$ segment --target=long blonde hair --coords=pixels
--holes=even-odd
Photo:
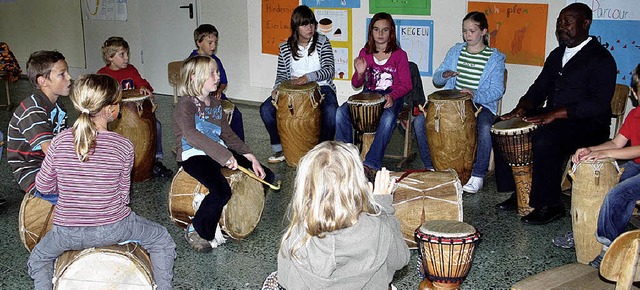
[[[350,227],[356,224],[361,213],[376,214],[380,213],[380,207],[374,200],[365,175],[359,153],[356,147],[352,144],[335,141],[326,141],[319,144],[311,150],[300,160],[294,186],[294,192],[287,213],[290,223],[281,241],[281,248],[288,239],[293,239],[290,255],[295,258],[295,252],[309,241],[313,236],[324,237],[323,234]],[[297,228],[299,228],[300,236],[292,236]]]
[[[80,112],[78,117],[73,126],[74,145],[76,154],[81,162],[87,161],[91,150],[95,147],[96,139],[98,132],[96,127],[91,118],[100,112],[105,106],[117,104],[121,98],[121,88],[118,82],[110,76],[106,75],[89,74],[79,77],[74,83],[74,87],[71,99],[76,110]]]
[[[180,79],[178,87],[178,93],[183,96],[200,96],[205,83],[211,74],[210,64],[213,63],[216,72],[218,72],[217,64],[214,59],[209,56],[203,55],[197,55],[187,58],[182,64],[180,72]]]

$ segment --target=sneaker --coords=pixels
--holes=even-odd
[[[479,177],[471,176],[471,177],[466,184],[462,188],[464,192],[473,194],[478,192],[483,186],[483,178]]]
[[[374,183],[377,170],[374,169],[366,165],[364,165],[364,172],[366,177],[369,182]]]
[[[197,252],[210,252],[212,249],[210,242],[200,237],[198,233],[195,230],[192,225],[189,225],[185,231],[185,236],[184,236],[186,240],[192,249]]]
[[[155,177],[173,178],[173,171],[164,166],[160,161],[156,161],[152,170],[152,175]]]
[[[285,158],[282,151],[277,151],[279,152],[275,152],[274,155],[273,155],[268,158],[268,162],[271,163],[279,163],[285,160]]]
[[[552,240],[554,245],[561,248],[570,249],[575,247],[574,237],[573,236],[573,232],[568,232],[567,234],[553,238]]]
[[[211,247],[215,249],[216,248],[220,245],[226,243],[227,240],[225,239],[223,235],[219,223],[216,228],[216,230],[215,235],[213,240],[209,241]]]
[[[601,263],[603,258],[604,253],[600,253],[599,255],[594,258],[590,263],[589,261],[589,265],[597,269],[599,269]]]

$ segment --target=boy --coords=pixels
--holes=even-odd
[[[147,80],[141,77],[138,71],[133,65],[129,64],[129,44],[121,37],[117,37],[113,36],[106,40],[102,47],[103,59],[107,65],[99,70],[97,74],[105,74],[110,76],[117,80],[121,85],[123,90],[137,89],[144,96],[152,96],[153,89]],[[156,161],[152,170],[153,176],[169,178],[173,177],[173,172],[162,164],[161,159],[163,158],[162,139],[162,126],[158,119],[156,119]]]
[[[194,40],[198,49],[192,51],[190,56],[199,55],[207,55],[212,57],[217,63],[220,76],[218,88],[214,94],[217,99],[227,100],[226,96],[223,92],[227,86],[228,83],[226,73],[221,61],[215,54],[218,42],[218,31],[215,26],[208,24],[203,24],[194,30]],[[234,109],[230,125],[235,134],[244,142],[245,138],[243,126],[242,115],[238,108],[234,106]]]
[[[35,90],[33,94],[22,101],[17,107],[9,123],[7,134],[7,159],[13,171],[14,177],[22,190],[31,195],[38,195],[35,185],[35,177],[41,166],[50,143],[55,135],[67,128],[67,114],[63,104],[57,101],[60,96],[68,96],[71,84],[71,78],[65,58],[59,51],[38,51],[31,54],[27,63],[27,75]]]

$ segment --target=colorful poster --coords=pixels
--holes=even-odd
[[[334,79],[339,80],[350,80],[352,73],[352,56],[351,49],[347,47],[342,47],[338,46],[333,46],[335,67],[335,75]]]
[[[637,10],[638,3],[637,1],[621,0],[567,0],[567,5],[578,2],[586,4],[593,9],[593,19],[604,20],[640,20],[640,11]]]
[[[332,42],[349,42],[351,33],[351,9],[312,9],[318,22],[318,26],[317,28],[318,32],[326,35]]]
[[[302,4],[311,7],[337,8],[360,8],[360,0],[302,0]]]
[[[380,12],[386,12],[393,15],[431,15],[431,0],[371,0],[369,3],[369,13],[374,14]]]
[[[485,13],[489,22],[490,42],[490,46],[498,49],[505,54],[507,63],[542,66],[544,64],[545,52],[545,45],[548,9],[548,4],[542,4],[504,3],[490,2],[468,2],[468,11],[480,11]]]
[[[261,18],[262,34],[262,53],[278,55],[279,53],[279,44],[285,41],[290,35],[290,19],[293,11],[299,4],[299,0],[262,0]]]

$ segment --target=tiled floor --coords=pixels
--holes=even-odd
[[[281,192],[268,192],[262,218],[254,232],[243,241],[230,241],[216,249],[212,253],[202,254],[193,252],[184,240],[181,229],[170,221],[167,206],[167,195],[169,191],[171,180],[157,178],[144,182],[132,184],[131,206],[135,212],[167,227],[177,244],[174,285],[178,289],[259,289],[265,277],[277,268],[276,263],[279,242],[285,223],[283,216],[290,198],[295,169],[283,164],[267,165],[279,175],[283,183]],[[552,237],[564,233],[570,229],[570,220],[568,216],[550,224],[541,226],[524,225],[514,212],[499,212],[493,206],[508,197],[510,193],[496,193],[493,175],[485,179],[485,186],[478,194],[463,196],[464,221],[478,228],[482,233],[482,240],[478,246],[471,270],[466,280],[462,285],[462,289],[505,289],[523,278],[550,268],[575,261],[575,251],[555,247],[551,242]],[[0,163],[0,196],[9,201],[0,208],[0,228],[3,236],[0,240],[0,289],[30,289],[34,285],[27,274],[26,263],[29,254],[21,244],[18,229],[18,215],[23,193],[18,189],[7,163],[5,152]],[[260,160],[265,161],[271,153],[268,136],[259,116],[257,105],[238,105],[244,117],[247,142]],[[163,125],[164,164],[177,172],[177,166],[171,150],[174,143],[171,126],[172,100],[171,96],[157,96],[159,107],[156,113]],[[397,273],[394,282],[398,289],[416,289],[420,281],[415,269],[417,253],[412,250],[412,259],[408,266]],[[31,91],[28,81],[23,79],[12,85],[12,98],[15,105]],[[401,134],[395,134],[387,151],[399,154],[402,142]],[[0,115],[0,127],[4,133],[12,112],[1,110]],[[62,98],[70,112],[70,126],[77,115],[68,98]],[[391,169],[395,165],[395,160],[385,160],[385,165]],[[421,162],[417,159],[408,167],[420,168]],[[564,198],[568,209],[569,198]],[[2,91],[0,100],[6,98]]]

